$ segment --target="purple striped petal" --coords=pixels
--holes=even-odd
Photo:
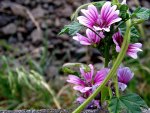
[[[110,31],[110,26],[115,23],[121,21],[121,18],[119,16],[119,10],[115,10],[117,9],[117,6],[115,5],[111,7],[111,2],[107,2],[102,6],[101,11],[101,13],[100,18],[98,22],[99,25],[101,29],[102,29],[108,32]]]
[[[120,52],[122,43],[123,42],[123,38],[119,30],[118,32],[117,32],[112,36],[113,40],[114,44],[115,42],[116,47],[116,51],[119,52]]]
[[[108,68],[105,68],[101,69],[99,72],[98,70],[94,78],[94,85],[100,85],[103,81],[107,75],[109,71],[109,69]]]
[[[78,22],[85,26],[90,28],[94,27],[93,26],[96,22],[98,18],[98,13],[97,9],[94,5],[90,4],[92,5],[89,5],[87,10],[83,9],[81,9],[81,12],[85,15],[83,16],[79,16],[77,19],[80,21]]]
[[[76,99],[76,101],[80,103],[80,104],[84,102],[86,99],[81,96]]]
[[[127,51],[127,55],[135,59],[137,58],[137,54],[139,51],[143,51],[140,49],[142,46],[142,44],[140,43],[136,43],[132,44],[129,44],[128,50]]]
[[[79,86],[74,86],[73,89],[81,92],[82,93],[84,93],[92,89],[92,87]]]
[[[78,77],[74,75],[69,75],[67,81],[67,82],[77,85],[85,85],[84,81],[82,80]]]
[[[99,36],[94,32],[92,30],[88,29],[87,28],[86,33],[87,37],[85,37],[82,35],[78,33],[77,32],[77,36],[74,36],[73,39],[79,42],[81,43],[79,44],[86,45],[91,45],[98,44],[100,42],[101,38],[104,38],[104,36],[103,32],[99,32]]]
[[[74,36],[73,39],[80,42],[80,44],[85,45],[91,45],[91,44],[90,40],[86,37],[85,37],[82,35],[78,33],[77,32],[77,36]]]
[[[117,72],[118,80],[120,82],[126,84],[133,78],[134,74],[135,73],[132,73],[130,69],[127,67],[123,67],[125,68],[119,68]]]
[[[79,16],[78,18],[77,16],[77,20],[79,20],[79,23],[90,28],[92,28],[93,24],[89,19],[83,16]]]
[[[85,72],[83,68],[80,68],[81,75],[82,75],[87,83],[92,81],[93,76],[94,72],[94,68],[92,64],[87,65],[89,66],[90,70],[89,72]]]
[[[135,43],[133,44],[129,44],[127,51],[127,55],[135,59],[137,58],[137,54],[139,51],[143,51],[140,49],[142,46],[142,44],[140,43]],[[115,42],[116,47],[116,51],[119,52],[120,52],[122,43],[123,42],[123,38],[120,31],[117,32],[112,36],[113,40],[114,44]]]

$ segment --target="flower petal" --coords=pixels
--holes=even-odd
[[[77,33],[77,36],[74,36],[73,39],[80,42],[80,44],[85,45],[91,45],[91,44],[90,40],[86,37],[82,36],[81,34]]]
[[[120,88],[122,92],[123,91],[127,88],[127,85],[123,83],[119,82],[118,81],[119,90]]]
[[[91,87],[79,86],[74,86],[73,89],[81,92],[82,93],[84,93],[90,90],[91,89],[93,88]]]
[[[78,77],[74,75],[69,75],[67,81],[67,82],[78,85],[85,85],[84,81],[82,80]]]
[[[115,42],[116,47],[116,51],[119,52],[120,52],[122,43],[123,41],[123,37],[121,35],[120,31],[117,32],[112,36],[113,40],[114,44]]]
[[[137,52],[142,51],[140,48],[142,47],[142,44],[140,43],[135,43],[133,44],[129,44],[128,50],[127,51],[127,55],[128,55],[133,58],[136,59],[137,57]]]
[[[123,67],[125,68],[119,68],[117,72],[118,80],[120,82],[126,84],[133,78],[134,74],[135,73],[132,73],[130,69],[127,67]]]
[[[109,69],[108,68],[105,68],[101,69],[99,72],[98,70],[94,78],[94,85],[100,85],[103,81],[107,75],[109,71]]]

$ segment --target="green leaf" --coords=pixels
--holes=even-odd
[[[105,86],[102,90],[101,93],[101,103],[102,103],[107,100],[107,98],[109,95],[108,87]]]
[[[141,107],[142,108],[148,108],[148,107],[144,101],[139,95],[132,93],[128,94],[127,94],[123,96],[118,97],[114,97],[109,101],[109,105],[108,108],[110,112],[111,113],[119,113],[124,111],[128,113],[142,113]]]
[[[144,8],[145,7],[141,7],[137,8],[132,14],[131,17],[137,17],[139,19],[148,20],[150,16],[150,9]]]
[[[101,1],[99,2],[94,2],[93,4],[98,8],[100,8],[104,5],[105,1]]]
[[[131,42],[137,42],[139,40],[140,36],[140,35],[136,27],[132,26],[131,29]],[[126,30],[126,26],[127,25],[123,24],[119,26],[120,30],[122,34],[123,35],[124,35]]]
[[[123,19],[121,20],[125,20],[129,19],[130,16],[127,11],[128,11],[129,7],[125,4],[121,5],[119,9],[120,11],[120,17]]]
[[[65,26],[64,27],[59,34],[60,35],[65,34],[63,33],[68,33],[70,35],[74,35],[79,31],[81,30],[83,26],[79,23],[75,21],[70,24]]]

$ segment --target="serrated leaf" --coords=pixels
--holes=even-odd
[[[150,18],[150,9],[144,8],[145,7],[141,7],[137,8],[132,14],[131,17],[136,17],[140,19],[147,20]]]
[[[74,35],[79,31],[82,29],[82,25],[79,23],[75,21],[70,24],[65,26],[64,27],[59,34],[60,35],[65,34],[63,33],[68,33],[70,35]]]
[[[115,97],[114,97],[110,100],[108,108],[110,113],[118,113],[120,109],[120,106],[119,99]]]
[[[143,107],[144,108],[148,108],[148,107],[144,101],[139,95],[132,93],[128,94],[127,94],[123,96],[119,97],[114,97],[109,101],[109,105],[108,108],[109,106],[109,111],[112,113],[119,113],[121,111],[125,111],[129,113],[140,113],[142,112],[141,108]]]

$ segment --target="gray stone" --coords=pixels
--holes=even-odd
[[[38,6],[38,7],[32,10],[32,12],[31,12],[35,19],[36,17],[36,19],[44,17],[45,13],[46,13],[44,9],[41,8],[41,6]]]
[[[40,30],[36,30],[38,29],[34,30],[31,34],[32,42],[34,43],[42,41],[43,37],[42,31]]]
[[[3,27],[2,30],[3,33],[7,35],[14,34],[15,34],[17,30],[17,26],[13,23],[9,24],[8,25]]]
[[[0,113],[71,113],[72,110],[58,109],[45,109],[41,110],[0,110]],[[108,111],[106,111],[97,109],[95,110],[86,110],[81,113],[108,113]],[[148,110],[143,111],[143,113],[150,113],[150,109]]]

